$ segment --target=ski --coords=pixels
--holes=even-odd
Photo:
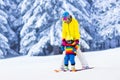
[[[66,72],[71,70],[66,70],[56,69],[53,71],[58,72]]]
[[[79,71],[87,70],[95,68],[93,67],[88,67],[90,68],[82,69],[76,69],[76,72]]]
[[[72,72],[74,72],[86,70],[93,69],[95,67],[90,67],[86,69],[82,69],[70,70],[66,70],[56,69],[53,71],[58,72],[69,72],[67,71]]]

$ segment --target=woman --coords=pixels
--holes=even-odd
[[[85,59],[83,55],[80,50],[79,40],[80,38],[79,26],[78,21],[69,14],[69,12],[64,12],[62,16],[62,47],[64,47],[66,51],[66,47],[69,46],[71,46],[75,48],[76,52],[76,54],[81,63],[82,67],[82,68],[87,69],[85,68],[89,68],[89,67],[86,60]],[[63,61],[65,62],[62,62],[62,68],[66,68],[65,63],[66,57],[65,53],[66,55],[66,53],[64,50],[63,53],[65,56],[64,60]],[[72,66],[71,69],[75,69],[75,66]]]

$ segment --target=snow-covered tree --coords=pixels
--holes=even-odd
[[[0,34],[1,34],[0,38],[1,38],[0,42],[1,48],[0,46],[1,50],[1,52],[0,50],[1,54],[5,55],[3,56],[12,55],[17,55],[18,53],[18,44],[19,46],[18,41],[18,34],[19,34],[17,30],[18,30],[18,29],[17,25],[18,27],[20,23],[20,20],[18,20],[18,16],[19,14],[17,8],[17,1],[13,2],[15,1],[7,0],[0,0]]]
[[[0,33],[0,58],[5,58],[3,57],[7,55],[7,50],[11,49],[10,48],[8,43],[8,39],[3,35]]]
[[[101,48],[99,48],[100,45],[102,49],[105,49],[117,47],[118,45],[120,46],[120,21],[119,22],[120,18],[120,1],[118,0],[109,0],[105,1],[101,0],[96,0],[98,1],[94,1],[91,8],[92,13],[91,17],[92,15],[92,22],[97,32],[97,35],[99,35],[94,37],[96,37],[95,42],[95,43],[99,45],[99,46],[95,46],[98,47],[99,50]]]
[[[23,15],[23,20],[24,24],[22,29],[20,33],[21,39],[21,44],[20,53],[25,54],[33,55],[33,54],[37,53],[37,55],[42,55],[54,53],[55,55],[55,52],[51,52],[53,51],[52,50],[57,47],[53,47],[56,46],[60,46],[61,42],[61,16],[64,11],[69,11],[72,16],[75,17],[81,22],[82,25],[82,19],[86,19],[87,22],[90,23],[89,14],[87,13],[87,9],[84,8],[88,5],[89,5],[86,1],[84,2],[80,2],[82,1],[75,2],[75,0],[63,0],[65,1],[57,0],[31,0],[33,1],[24,0],[19,6],[21,10],[21,14]],[[86,34],[82,35],[83,39],[86,39],[85,44],[87,44],[86,42],[87,40],[85,35]],[[84,29],[85,28],[81,28],[81,33],[83,33],[83,31],[87,33]],[[83,4],[78,6],[82,8],[81,12],[77,5],[79,4]],[[47,52],[47,49],[50,46],[51,46],[51,50],[50,48]],[[36,47],[39,49],[35,51],[34,48]],[[89,36],[91,35],[87,34],[88,37],[91,37]],[[59,53],[59,51],[56,52],[57,53]],[[88,39],[93,39],[91,38],[90,38]],[[83,22],[85,22],[84,20]],[[46,49],[46,45],[47,47]],[[83,46],[84,48],[84,45]]]

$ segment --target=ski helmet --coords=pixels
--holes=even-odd
[[[63,20],[66,20],[69,15],[70,15],[69,12],[65,11],[67,12],[64,12],[62,16]]]

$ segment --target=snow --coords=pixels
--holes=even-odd
[[[4,58],[3,53],[0,49],[0,58]]]
[[[82,26],[81,29],[81,35],[82,33],[81,37],[83,37],[87,40],[92,40],[93,39],[87,32],[86,34],[85,28],[84,30]]]
[[[106,37],[110,36],[111,38],[114,34],[116,36],[120,35],[120,26],[119,28],[120,25],[118,24],[114,24],[116,25],[112,25],[108,27],[107,27],[99,33],[103,36]],[[103,33],[103,31],[104,31],[104,32]]]
[[[48,13],[44,13],[41,18],[38,19],[36,23],[36,26],[34,27],[38,28],[46,21],[45,18],[47,14]]]
[[[34,31],[32,32],[31,32],[24,37],[21,41],[21,43],[25,46],[29,45],[30,43],[36,39],[37,38],[33,35],[35,35],[35,31]]]
[[[54,43],[53,41],[55,40],[54,33],[54,25],[52,25],[50,31],[50,42],[52,46]]]
[[[119,77],[120,71],[120,63],[117,61],[120,61],[120,48],[115,48],[117,49],[111,49],[103,51],[89,52],[85,52],[84,54],[86,58],[87,59],[90,66],[94,66],[96,68],[89,70],[82,71],[76,72],[63,72],[57,73],[52,70],[59,68],[61,61],[63,57],[62,55],[50,56],[38,57],[37,55],[36,57],[24,56],[13,58],[4,59],[0,60],[0,79],[3,80],[120,80],[120,75]],[[76,59],[76,68],[81,68],[81,66],[77,58]]]
[[[8,15],[2,10],[0,10],[0,15],[6,18],[8,18]]]
[[[31,24],[32,26],[33,22],[33,19],[36,17],[30,17],[29,20],[29,22],[25,24],[20,32],[21,37],[22,37],[27,34],[27,28],[32,28]]]
[[[18,5],[21,6],[21,13],[23,13],[26,8],[27,3],[26,5],[27,0],[25,0],[21,3],[23,4]]]
[[[28,55],[33,56],[34,55],[38,55],[41,51],[43,53],[41,49],[43,48],[43,44],[44,45],[48,42],[46,42],[49,38],[46,36],[42,37],[39,41],[39,42],[32,46],[28,53]]]
[[[81,11],[71,4],[70,4],[65,1],[64,2],[63,6],[65,9],[66,10],[74,17],[76,16],[73,15],[73,11],[76,12],[78,12],[79,16],[81,14],[83,17],[91,23],[91,20],[87,17],[90,16],[86,13],[85,9],[81,8],[85,11],[86,14],[83,14]],[[86,15],[87,15],[87,16],[86,17]],[[77,15],[77,17],[78,17],[78,16]]]
[[[0,4],[3,5],[4,5],[6,4],[2,1],[4,0],[0,0]]]
[[[8,40],[5,36],[0,33],[0,40],[2,40],[6,42],[8,42]]]
[[[0,15],[0,23],[8,24],[7,23],[7,21],[5,17]]]
[[[80,44],[85,46],[84,47],[84,48],[89,49],[90,49],[89,45],[87,44],[86,43],[83,39],[80,39]]]

